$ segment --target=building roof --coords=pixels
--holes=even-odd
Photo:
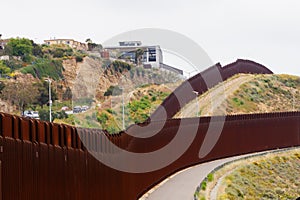
[[[46,41],[76,41],[73,39],[50,39],[48,40],[43,40]]]
[[[120,41],[119,44],[121,46],[141,46],[142,44],[142,42],[140,41]]]

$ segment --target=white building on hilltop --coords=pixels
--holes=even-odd
[[[119,46],[116,46],[104,47],[104,50],[108,51],[110,57],[118,59],[124,59],[128,60],[137,64],[142,64],[146,67],[151,68],[159,68],[161,63],[163,62],[163,58],[161,49],[159,45],[149,46],[143,46],[141,42],[139,41],[121,41],[120,43],[119,41]]]
[[[170,66],[163,63],[163,56],[162,51],[159,45],[142,45],[142,41],[120,41],[118,46],[114,46],[104,47],[103,51],[108,53],[109,54],[105,57],[108,58],[123,59],[140,65],[142,64],[144,68],[160,68],[179,74],[183,75],[183,71],[179,69]]]

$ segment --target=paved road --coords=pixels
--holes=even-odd
[[[253,155],[259,155],[268,152],[274,152],[272,151],[267,151],[263,152],[260,152],[249,154],[228,158],[217,160],[210,162],[205,163],[186,169],[170,177],[155,187],[142,197],[140,200],[171,200],[169,199],[176,200],[193,200],[193,196],[195,192],[197,187],[204,178],[214,169],[219,166],[223,164],[240,158],[247,157]]]
[[[201,110],[201,115],[209,116],[216,115],[222,115],[227,112],[226,111],[226,103],[224,106],[224,102],[226,102],[226,98],[232,95],[239,89],[241,85],[254,79],[255,76],[250,74],[240,74],[239,76],[235,76],[232,78],[216,86],[207,93],[201,95],[182,108],[180,112],[178,112],[175,116],[175,118],[182,118],[195,117],[197,113],[197,112],[194,111]]]

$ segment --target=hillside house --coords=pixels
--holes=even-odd
[[[132,61],[130,62],[135,62],[139,59],[140,59],[141,63],[144,65],[150,66],[154,68],[159,68],[161,63],[163,62],[163,58],[161,49],[159,45],[148,46],[142,45],[141,41],[121,41],[123,42],[119,42],[119,46],[116,46],[104,47],[104,50],[108,52],[111,57],[119,59],[124,59]],[[136,54],[137,50],[141,50],[142,54],[140,58],[138,58],[136,58]]]
[[[49,40],[44,40],[45,44],[50,45],[56,45],[63,44],[67,45],[72,48],[78,50],[82,50],[87,51],[88,49],[88,45],[85,43],[80,42],[76,41],[73,39],[51,39]]]
[[[106,52],[106,57],[110,57],[118,59],[122,59],[137,63],[138,59],[142,65],[147,69],[152,68],[159,68],[163,69],[179,74],[183,75],[183,71],[179,69],[170,66],[163,63],[163,56],[162,51],[159,45],[142,45],[142,41],[121,41],[120,43],[119,41],[119,46],[112,46],[104,47],[104,51]],[[137,51],[141,52],[140,58],[137,58]]]

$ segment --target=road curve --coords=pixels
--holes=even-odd
[[[208,162],[194,166],[179,172],[163,181],[148,192],[142,197],[138,200],[170,200],[168,199],[177,200],[194,200],[194,194],[201,181],[214,169],[219,166],[228,162],[240,159],[240,158],[247,157],[257,154],[258,155],[263,154],[267,152],[273,152],[279,150],[274,150],[272,151],[268,151],[260,152],[238,156]]]

